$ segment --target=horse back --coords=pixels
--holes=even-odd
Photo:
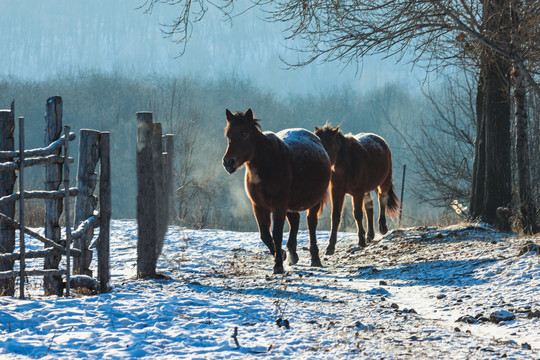
[[[349,186],[354,187],[358,185],[368,191],[374,190],[378,186],[391,174],[392,168],[391,152],[389,146],[383,138],[375,134],[369,133],[360,133],[353,136],[348,136],[348,155],[349,159],[348,163],[347,176]]]
[[[292,180],[290,192],[289,210],[294,211],[303,211],[313,206],[319,202],[326,192],[331,175],[330,164],[330,159],[319,138],[311,132],[304,129],[285,129],[276,134],[288,148],[290,163],[292,174]]]

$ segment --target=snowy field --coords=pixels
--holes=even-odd
[[[163,254],[158,263],[159,272],[169,276],[170,280],[135,280],[136,258],[136,223],[132,220],[119,220],[112,223],[111,239],[112,291],[106,294],[66,298],[42,297],[39,280],[35,277],[28,286],[29,300],[0,296],[0,358],[18,359],[35,358],[149,358],[230,359],[261,358],[279,359],[438,358],[454,359],[477,358],[540,358],[540,257],[534,252],[519,253],[528,241],[538,242],[538,238],[526,238],[497,233],[481,226],[463,225],[443,229],[429,228],[412,228],[393,231],[384,238],[379,237],[364,250],[355,248],[355,234],[340,233],[335,256],[322,256],[324,268],[310,268],[306,230],[299,234],[299,265],[286,266],[284,275],[272,276],[273,262],[257,234],[212,230],[187,230],[171,227],[167,235]],[[318,232],[321,256],[328,240],[329,232]],[[37,248],[38,244],[30,243],[29,248]]]

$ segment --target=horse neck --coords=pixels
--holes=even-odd
[[[349,161],[348,142],[349,138],[346,138],[344,134],[339,134],[339,135],[336,140],[337,144],[337,153],[335,156],[335,165],[338,165],[336,166],[347,164]]]
[[[247,167],[257,169],[266,166],[274,161],[277,161],[276,153],[279,151],[274,142],[269,136],[260,131],[257,131],[255,137],[255,148],[252,159],[246,164]]]

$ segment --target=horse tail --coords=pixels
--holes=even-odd
[[[328,204],[329,196],[329,190],[327,190],[324,195],[320,202],[319,210],[318,210],[317,214],[317,218],[319,218],[322,216],[324,209],[324,207]]]
[[[396,193],[394,185],[392,183],[388,191],[388,198],[386,208],[386,212],[390,218],[396,218],[399,214],[401,206],[401,202],[398,197]]]

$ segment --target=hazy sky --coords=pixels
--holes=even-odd
[[[156,6],[152,14],[145,14],[143,10],[137,9],[144,1],[111,0],[103,1],[59,0],[44,1],[38,0],[0,0],[4,14],[0,30],[0,76],[10,76],[28,79],[42,79],[63,74],[95,71],[112,73],[117,72],[127,76],[183,75],[188,74],[194,77],[212,79],[221,77],[249,79],[262,88],[269,89],[282,96],[288,93],[319,93],[341,87],[347,87],[359,90],[369,90],[397,80],[411,86],[416,86],[417,81],[412,79],[410,64],[396,65],[394,60],[383,60],[374,57],[366,58],[360,67],[352,66],[345,68],[338,63],[316,64],[300,69],[286,70],[279,57],[294,61],[296,53],[287,49],[279,26],[261,20],[263,15],[256,11],[235,18],[232,24],[223,21],[218,14],[208,14],[202,21],[194,25],[192,37],[183,56],[176,58],[181,47],[162,35],[160,24],[170,24],[179,8],[166,5]]]

